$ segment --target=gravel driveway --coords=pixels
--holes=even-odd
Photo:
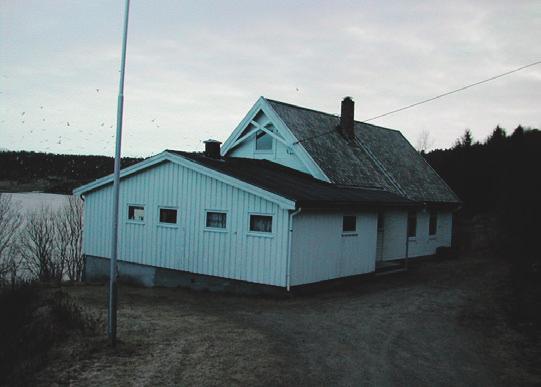
[[[116,350],[107,347],[103,338],[95,338],[92,344],[82,341],[71,341],[53,355],[50,365],[39,377],[42,384],[109,385],[364,385],[372,386],[403,385],[427,386],[464,385],[488,386],[541,384],[541,379],[527,363],[526,352],[531,344],[507,325],[504,311],[507,268],[502,263],[480,258],[461,258],[457,260],[425,261],[413,264],[408,272],[359,280],[358,285],[345,289],[281,300],[194,292],[180,289],[149,289],[120,287],[119,333],[120,343]],[[106,295],[104,286],[79,286],[65,289],[93,313],[104,315]]]

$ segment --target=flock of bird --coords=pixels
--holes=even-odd
[[[24,132],[17,135],[22,135],[19,139],[24,140],[31,137],[35,139],[42,138],[39,142],[45,152],[57,149],[63,144],[62,151],[69,152],[81,151],[81,139],[87,143],[92,142],[93,148],[96,149],[95,145],[99,143],[100,152],[109,151],[112,149],[112,144],[108,139],[115,139],[115,134],[108,130],[111,135],[101,132],[107,125],[108,129],[114,129],[114,124],[107,124],[106,121],[98,121],[95,128],[90,128],[85,124],[86,129],[82,129],[80,123],[73,121],[60,121],[55,123],[60,127],[69,128],[71,134],[75,132],[74,136],[59,135],[53,138],[45,135],[52,130],[44,128],[36,129],[36,115],[41,123],[47,122],[46,112],[47,108],[40,104],[38,114],[29,110],[20,112],[20,129]],[[158,118],[151,118],[148,123],[157,129],[161,127]],[[135,133],[124,130],[124,135],[129,138],[139,137],[142,133]],[[189,140],[189,136],[184,136],[179,139],[185,140]],[[23,127],[34,127],[25,131]],[[95,93],[100,93],[101,89],[97,88]],[[69,144],[78,148],[72,147],[64,148]],[[2,119],[0,123],[4,123],[6,119]],[[74,144],[76,138],[78,145]],[[96,128],[101,131],[96,133]],[[106,142],[100,139],[107,139]]]

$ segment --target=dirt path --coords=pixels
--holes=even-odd
[[[407,273],[361,281],[356,288],[284,300],[263,299],[193,292],[179,289],[146,289],[123,287],[120,292],[119,334],[122,341],[116,351],[106,347],[101,337],[88,349],[70,350],[70,362],[61,353],[39,377],[43,384],[71,382],[78,385],[375,385],[379,386],[394,385],[525,385],[541,381],[523,366],[519,348],[524,344],[522,338],[507,327],[496,292],[505,280],[505,269],[484,260],[463,258],[457,261],[425,262],[416,265]],[[105,287],[85,286],[69,288],[69,292],[95,313],[104,313]]]

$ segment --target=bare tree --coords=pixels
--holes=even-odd
[[[12,201],[12,196],[8,194],[0,194],[0,283],[7,283],[9,277],[12,284],[14,284],[19,266],[20,262],[17,246],[17,238],[22,218],[19,206]]]
[[[55,221],[56,235],[55,247],[57,259],[63,262],[62,266],[65,270],[64,275],[71,280],[78,281],[82,280],[83,268],[82,241],[83,218],[82,217],[83,203],[81,199],[74,196],[70,196],[66,205],[57,212]]]
[[[61,281],[64,270],[64,262],[55,256],[55,235],[56,231],[55,222],[55,213],[48,207],[42,207],[39,209],[27,212],[26,223],[21,232],[20,244],[22,257],[24,266],[34,278],[45,281],[54,280]]]
[[[419,133],[418,139],[417,137],[416,147],[417,151],[421,153],[424,153],[434,146],[434,140],[431,136],[429,131],[425,129]]]

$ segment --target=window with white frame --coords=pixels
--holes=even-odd
[[[128,208],[128,220],[138,222],[144,222],[144,206],[140,205],[129,205]]]
[[[177,209],[169,208],[160,208],[159,211],[159,222],[163,224],[177,224]]]
[[[225,229],[227,225],[227,215],[225,212],[213,211],[207,211],[206,214],[206,224],[205,222],[206,228],[208,228]]]
[[[429,214],[429,234],[430,236],[434,236],[437,234],[437,230],[438,214],[436,210],[431,210]]]
[[[271,135],[266,132],[262,130],[258,130],[260,131],[256,132],[256,136],[255,149],[258,151],[271,151],[272,149],[273,143],[273,139]]]
[[[250,223],[249,228],[251,232],[272,233],[272,215],[262,215],[250,214]]]

